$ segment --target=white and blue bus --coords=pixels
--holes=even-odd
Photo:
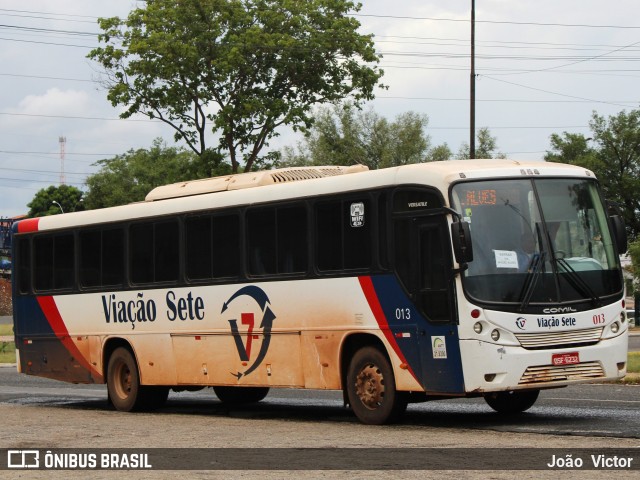
[[[361,422],[377,424],[393,421],[412,402],[457,397],[483,397],[497,412],[522,412],[534,404],[541,390],[583,382],[619,379],[626,374],[628,324],[625,317],[624,288],[618,253],[627,249],[623,223],[603,202],[595,176],[585,168],[551,163],[501,160],[433,162],[372,171],[362,167],[305,167],[242,174],[164,186],[151,191],[144,202],[124,206],[24,220],[14,224],[13,302],[18,368],[22,373],[77,383],[106,383],[110,402],[121,411],[155,409],[165,402],[170,389],[183,390],[211,387],[222,402],[259,402],[271,388],[338,389]]]

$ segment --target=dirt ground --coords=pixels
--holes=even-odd
[[[80,409],[61,407],[0,404],[0,415],[4,432],[0,439],[0,448],[150,448],[245,448],[249,454],[252,449],[313,447],[328,448],[371,448],[371,454],[376,456],[376,449],[387,447],[399,448],[424,447],[481,449],[489,447],[505,449],[505,455],[519,455],[512,447],[547,448],[556,450],[560,456],[569,449],[584,448],[630,448],[638,446],[638,439],[591,437],[572,437],[553,435],[497,432],[485,430],[418,427],[408,425],[379,427],[336,421],[322,422],[233,417],[202,414],[129,414],[101,409]],[[178,474],[183,478],[246,479],[268,480],[285,478],[328,479],[385,477],[396,479],[424,479],[449,477],[464,479],[520,479],[557,478],[587,480],[605,478],[638,478],[638,471],[448,471],[285,471],[219,471],[143,472],[91,471],[91,478],[101,479],[122,478],[123,474],[139,478],[161,478]],[[87,478],[87,472],[33,472],[3,471],[2,478],[57,478],[61,475],[68,479]]]
[[[11,281],[0,277],[0,316],[8,316],[12,314],[12,296]]]

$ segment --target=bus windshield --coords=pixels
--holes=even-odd
[[[582,179],[541,178],[536,179],[496,180],[455,184],[452,191],[453,205],[470,225],[474,256],[463,276],[463,286],[468,296],[480,302],[498,302],[512,305],[523,312],[529,305],[568,302],[589,302],[597,306],[603,297],[619,293],[621,289],[619,266],[607,220],[606,210],[602,203],[595,182]]]

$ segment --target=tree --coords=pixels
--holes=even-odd
[[[219,161],[217,164],[205,163],[204,159],[183,148],[167,147],[161,139],[156,139],[149,150],[144,149],[130,150],[125,154],[109,159],[100,160],[96,163],[102,167],[99,172],[88,177],[86,181],[88,189],[84,202],[86,208],[91,209],[120,205],[144,200],[148,192],[158,186],[181,181],[226,174],[230,172],[230,166]]]
[[[476,145],[475,158],[479,159],[502,158],[506,158],[504,154],[496,152],[497,146],[497,141],[496,137],[493,137],[487,127],[484,127],[479,129],[476,135],[477,143]],[[463,143],[460,148],[457,155],[457,159],[470,159],[470,147],[468,143]]]
[[[596,160],[596,150],[588,145],[591,138],[587,138],[581,134],[563,132],[561,135],[553,133],[550,138],[551,147],[551,151],[547,151],[545,158],[546,161],[566,163],[584,166],[593,165]]]
[[[312,128],[308,131],[303,143],[299,143],[297,151],[290,147],[284,149],[282,156],[284,165],[352,165],[357,163],[365,165],[372,169],[382,168],[426,161],[430,144],[430,138],[425,132],[428,122],[428,116],[409,111],[399,115],[391,122],[372,110],[361,111],[352,104],[347,103],[319,109],[316,113],[316,120]]]
[[[373,91],[383,73],[377,66],[379,60],[371,36],[357,33],[360,23],[348,14],[359,11],[361,5],[348,0],[148,0],[144,7],[133,10],[125,21],[117,17],[98,20],[103,33],[98,38],[105,46],[94,49],[87,55],[105,68],[108,97],[113,106],[124,105],[123,119],[138,113],[163,121],[174,128],[176,141],[182,139],[197,155],[208,155],[206,137],[209,127],[219,137],[215,152],[228,154],[234,173],[244,160],[244,171],[250,171],[270,139],[278,135],[276,128],[286,124],[296,131],[310,127],[313,122],[311,110],[314,105],[352,97],[356,103],[373,98]]]
[[[28,213],[28,217],[39,217],[64,213],[68,213],[85,209],[82,202],[83,192],[75,187],[67,185],[53,186],[38,191],[31,202],[26,205],[30,208]]]
[[[578,165],[592,170],[600,181],[605,197],[609,200],[616,202],[621,209],[630,235],[633,239],[640,235],[640,144],[640,110],[633,110],[628,113],[624,111],[606,118],[593,112],[590,124],[591,138],[586,138],[582,135],[564,132],[562,137],[554,133],[551,138],[551,149],[544,158],[549,161],[562,162]],[[587,144],[590,139],[592,147]]]
[[[443,144],[435,147],[430,150],[428,154],[428,161],[441,161],[448,160],[453,158],[453,154],[447,143]]]

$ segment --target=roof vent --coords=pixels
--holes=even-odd
[[[184,182],[180,182],[155,188],[145,198],[146,202],[232,190],[249,188],[321,178],[367,171],[368,167],[360,165],[346,166],[296,167],[245,173]]]

